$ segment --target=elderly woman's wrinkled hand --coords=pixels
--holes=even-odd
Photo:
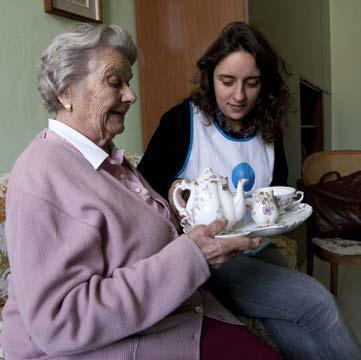
[[[260,244],[261,239],[259,238],[236,237],[231,239],[220,239],[213,237],[225,229],[227,222],[226,220],[216,220],[208,225],[197,225],[188,235],[198,246],[202,252],[210,266],[220,266],[230,258],[240,252],[245,250],[256,249]]]

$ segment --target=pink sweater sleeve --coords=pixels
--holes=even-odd
[[[191,239],[184,235],[174,240],[156,254],[127,266],[116,268],[111,276],[103,277],[104,264],[106,260],[102,251],[102,243],[98,229],[80,220],[75,219],[47,201],[27,192],[19,190],[12,197],[7,226],[7,232],[12,234],[9,250],[13,282],[15,286],[15,295],[26,330],[38,346],[47,354],[59,355],[72,354],[102,347],[151,327],[172,312],[190,296],[209,276],[209,269],[201,252]],[[118,239],[120,244],[126,239]]]

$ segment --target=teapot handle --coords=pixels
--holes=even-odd
[[[187,216],[187,212],[186,208],[181,205],[177,197],[182,195],[178,194],[182,191],[187,190],[191,191],[193,188],[193,183],[188,181],[183,181],[177,184],[176,185],[172,195],[173,202],[175,207],[179,213],[180,216]]]

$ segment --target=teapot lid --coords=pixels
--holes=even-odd
[[[205,168],[202,172],[200,176],[197,180],[200,181],[216,181],[216,182],[221,180],[225,178],[216,173],[210,168]]]

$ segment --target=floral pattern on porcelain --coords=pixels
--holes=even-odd
[[[304,194],[302,191],[296,191],[296,189],[288,186],[273,186],[268,188],[273,189],[276,204],[280,212],[284,212],[287,208],[293,204],[299,203],[303,200]]]
[[[288,207],[293,201],[293,199],[289,197],[285,198],[282,198],[278,197],[274,200],[276,200],[276,204],[278,208],[282,211]]]
[[[182,218],[181,225],[188,229],[200,224],[206,225],[217,219],[226,218],[228,221],[226,230],[228,231],[232,228],[234,224],[241,220],[246,212],[246,208],[243,189],[245,179],[240,179],[238,184],[236,193],[234,195],[229,188],[228,179],[213,172],[211,168],[206,168],[196,180],[184,180],[179,184],[177,184],[172,195],[174,204],[179,213]],[[180,192],[185,190],[190,191],[190,195],[185,208],[179,201]]]
[[[274,195],[272,190],[259,191],[255,190],[253,193],[253,197],[252,208],[251,212],[252,218],[257,225],[262,226],[271,226],[275,224],[279,216],[279,212],[275,202]]]

